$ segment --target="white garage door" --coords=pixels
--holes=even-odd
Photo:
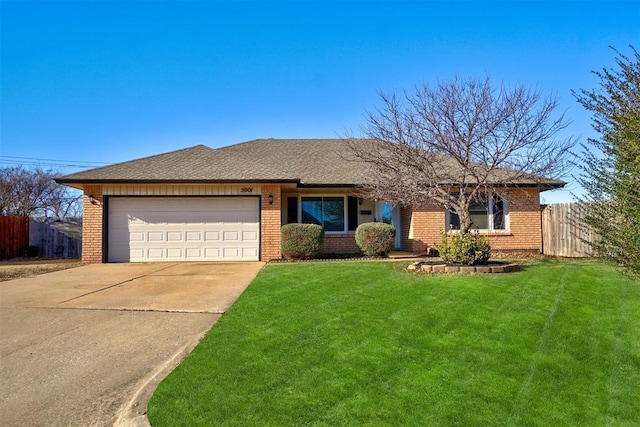
[[[114,197],[109,199],[108,230],[108,261],[113,262],[203,261],[257,261],[259,257],[259,215],[258,198],[242,198],[238,197],[220,198],[149,198],[142,197],[128,198]]]

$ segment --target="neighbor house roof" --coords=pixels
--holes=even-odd
[[[56,182],[68,184],[115,183],[212,183],[237,182],[291,182],[299,185],[318,186],[352,186],[361,185],[371,181],[371,177],[374,172],[371,165],[355,159],[348,147],[348,139],[259,139],[216,149],[202,145],[75,173],[58,178]],[[553,180],[545,180],[545,185],[555,189],[564,186],[565,182]],[[533,181],[527,182],[521,184],[533,184]]]

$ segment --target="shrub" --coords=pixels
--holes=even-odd
[[[396,231],[392,225],[384,223],[363,223],[357,227],[355,235],[356,242],[358,246],[364,254],[369,256],[378,255],[383,256],[388,254],[394,248]]]
[[[490,246],[487,238],[476,233],[454,234],[449,235],[443,231],[441,231],[442,240],[441,244],[438,248],[441,257],[447,264],[479,265],[487,264],[490,257]]]
[[[312,224],[302,224],[295,223],[284,225],[281,229],[281,249],[284,256],[291,259],[309,259],[313,258],[319,253],[322,248],[324,239],[324,230],[320,225]]]

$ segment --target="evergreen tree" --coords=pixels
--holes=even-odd
[[[640,273],[640,55],[632,45],[632,55],[626,56],[614,48],[617,68],[594,71],[600,80],[599,88],[590,91],[582,90],[574,95],[583,107],[593,113],[592,126],[601,136],[597,139],[589,139],[587,144],[582,145],[583,149],[578,164],[581,171],[579,182],[586,190],[585,202],[589,202],[585,222],[600,235],[600,239],[592,244],[596,254],[610,259],[636,273]]]

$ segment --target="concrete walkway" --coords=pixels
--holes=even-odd
[[[41,275],[33,278],[19,279],[0,283],[0,419],[3,426],[49,425],[69,426],[108,425],[148,425],[145,415],[148,400],[158,384],[191,350],[252,281],[264,264],[256,263],[215,263],[97,264]]]

